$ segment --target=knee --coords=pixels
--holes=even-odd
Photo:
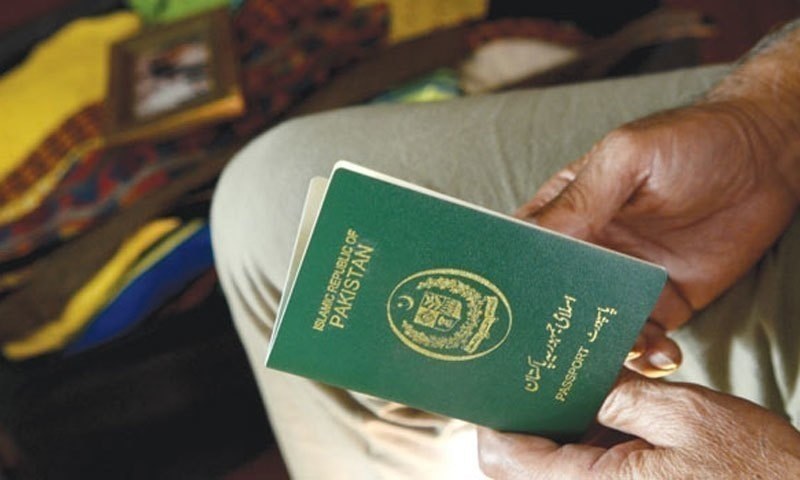
[[[308,153],[319,148],[312,141],[315,119],[309,118],[285,123],[266,132],[255,139],[234,156],[221,175],[212,200],[210,220],[215,259],[221,277],[225,276],[227,271],[241,271],[256,268],[271,281],[280,286],[287,267],[296,230],[301,213],[308,182],[314,175],[319,175],[326,170],[322,160]]]

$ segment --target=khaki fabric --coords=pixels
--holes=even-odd
[[[588,150],[603,134],[622,123],[655,111],[688,103],[726,73],[726,67],[711,67],[656,75],[469,98],[431,104],[356,107],[292,120],[260,136],[238,154],[221,177],[212,208],[212,237],[221,281],[291,475],[299,479],[455,479],[482,478],[477,468],[474,431],[468,426],[399,406],[323,386],[263,367],[269,334],[282,291],[308,182],[314,176],[326,176],[337,159],[345,159],[500,212],[510,213],[529,198],[550,175]],[[798,300],[787,294],[789,287],[798,288],[798,275],[792,268],[800,257],[797,242],[800,231],[796,221],[787,235],[758,268],[678,336],[688,353],[681,378],[735,393],[797,418],[799,404],[796,393]]]

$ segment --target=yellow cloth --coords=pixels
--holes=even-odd
[[[119,284],[120,280],[142,255],[149,248],[180,225],[180,220],[173,218],[154,220],[143,227],[125,241],[112,258],[99,272],[70,299],[59,318],[37,330],[24,339],[5,343],[2,348],[4,356],[10,360],[22,360],[63,348],[107,302]]]
[[[110,45],[130,35],[138,30],[140,22],[135,13],[121,12],[95,18],[78,20],[70,23],[51,38],[41,43],[24,63],[0,79],[0,175],[1,179],[19,165],[44,139],[70,116],[90,103],[103,100],[108,79]]]
[[[354,0],[355,6],[365,6],[377,3],[384,3],[389,6],[390,14],[390,27],[389,42],[393,43],[423,35],[436,29],[455,25],[467,20],[485,17],[488,7],[488,0]]]

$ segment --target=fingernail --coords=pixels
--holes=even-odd
[[[632,350],[627,354],[626,361],[630,361],[634,360],[638,358],[642,355],[643,352],[634,350]]]
[[[670,358],[662,352],[653,352],[648,358],[649,362],[655,367],[661,370],[665,370],[665,371],[678,369],[678,365]]]
[[[629,352],[627,356],[626,361],[631,361],[638,358],[642,356],[646,350],[646,343],[645,339],[641,336],[639,336],[636,341],[630,352]]]

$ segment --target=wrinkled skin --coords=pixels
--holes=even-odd
[[[592,443],[560,445],[548,439],[518,434],[503,434],[480,427],[478,434],[481,469],[492,478],[513,480],[576,479],[680,479],[684,478],[779,479],[797,478],[800,473],[800,434],[784,419],[747,401],[690,384],[679,384],[650,379],[631,373],[618,384],[606,400],[598,415],[598,423],[636,437],[610,447],[598,446]]]
[[[648,353],[628,362],[633,369],[652,376],[670,372],[680,363],[680,350],[663,333],[684,324],[695,311],[707,305],[752,267],[790,222],[797,202],[794,192],[774,160],[780,153],[767,132],[738,104],[728,102],[704,104],[666,112],[626,125],[609,134],[586,155],[550,179],[531,200],[518,211],[517,215],[543,226],[666,266],[670,279],[652,315],[653,325],[646,328],[635,353]],[[673,360],[671,368],[655,368],[648,360],[658,351]]]

